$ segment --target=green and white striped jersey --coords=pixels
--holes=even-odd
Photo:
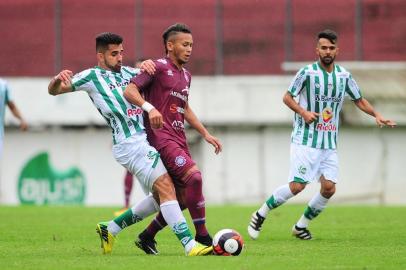
[[[126,100],[123,95],[123,91],[129,83],[131,78],[139,73],[139,69],[135,69],[130,67],[122,67],[120,73],[106,70],[99,67],[95,67],[83,71],[75,75],[72,79],[72,87],[73,91],[77,91],[81,90],[86,91],[95,106],[99,112],[105,119],[112,130],[113,143],[116,144],[135,134],[145,133],[143,121],[143,111],[140,107],[133,105]]]
[[[347,94],[353,100],[357,100],[362,97],[360,89],[350,73],[345,69],[335,63],[332,73],[328,73],[321,67],[319,61],[305,67],[298,71],[288,90],[293,97],[299,96],[299,105],[303,108],[309,111],[315,112],[320,114],[319,118],[311,124],[307,124],[299,114],[295,113],[294,120],[294,128],[292,134],[292,142],[298,144],[321,149],[335,149],[337,146],[337,141],[339,122],[339,114],[342,108],[344,98]]]

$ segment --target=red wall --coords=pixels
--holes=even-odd
[[[201,0],[197,1],[179,0],[166,1],[162,0],[59,0],[61,11],[61,28],[57,27],[55,14],[57,0],[1,0],[0,5],[0,58],[2,62],[0,66],[0,76],[49,76],[58,72],[60,67],[68,68],[76,72],[96,64],[94,38],[98,33],[108,31],[119,33],[124,37],[125,56],[127,64],[133,64],[138,57],[146,57],[155,58],[163,56],[164,52],[161,36],[166,27],[176,22],[183,22],[189,25],[193,31],[194,44],[193,55],[188,67],[195,75],[214,75],[218,69],[222,68],[224,74],[262,74],[281,73],[280,65],[289,54],[292,61],[311,61],[315,59],[315,34],[325,28],[331,28],[339,32],[340,60],[356,60],[355,12],[356,0],[347,0],[331,2],[323,0],[291,0],[292,51],[288,51],[285,42],[287,35],[285,30],[287,21],[286,0],[222,0],[221,20],[216,22],[216,0]],[[362,61],[406,61],[406,55],[402,47],[406,40],[406,0],[362,0]],[[216,61],[216,25],[220,25],[222,33],[223,57],[222,61]],[[61,41],[57,42],[57,28],[60,30]],[[61,50],[58,55],[58,43]],[[136,40],[141,35],[141,40]]]

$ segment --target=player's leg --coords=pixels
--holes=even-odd
[[[307,207],[305,209],[303,214],[296,224],[292,227],[292,234],[298,238],[305,240],[309,240],[313,238],[308,228],[310,221],[317,217],[326,207],[329,200],[334,194],[336,190],[336,183],[338,179],[338,161],[337,154],[335,150],[325,150],[323,154],[320,163],[319,172],[321,176],[319,180],[321,185],[320,192],[317,192],[314,196],[309,202]]]
[[[303,190],[313,177],[314,171],[311,170],[312,166],[311,167],[312,160],[306,157],[308,149],[308,147],[294,144],[291,144],[290,151],[290,162],[289,183],[278,187],[259,209],[252,214],[250,222],[248,226],[248,233],[252,239],[258,239],[262,225],[270,211],[280,206]]]
[[[159,211],[159,207],[152,195],[149,195],[141,201],[111,221],[103,222],[98,223],[96,229],[99,234],[101,238],[101,246],[103,250],[103,253],[111,253],[112,249],[115,239],[116,235],[120,233],[123,229],[134,224],[155,213]]]
[[[250,222],[248,226],[248,233],[252,239],[258,239],[262,225],[270,211],[280,206],[303,190],[306,186],[306,184],[302,183],[295,182],[291,182],[291,183],[283,185],[277,188],[272,194],[259,209],[252,214]]]
[[[129,207],[129,203],[132,190],[133,186],[133,176],[131,172],[127,170],[126,173],[124,180],[124,184],[125,198],[125,208],[127,208]]]
[[[153,190],[159,194],[160,202],[160,209],[164,218],[166,222],[172,230],[177,237],[184,248],[187,255],[192,256],[208,255],[208,254],[212,253],[212,246],[204,246],[199,244],[194,240],[183,215],[180,207],[176,197],[175,189],[173,185],[172,181],[168,174],[164,174],[155,181],[153,185]]]
[[[192,219],[194,225],[196,230],[196,235],[195,239],[199,242],[205,245],[212,245],[212,240],[206,227],[206,220],[205,201],[203,193],[203,185],[202,176],[196,165],[191,168],[187,172],[184,177],[185,189],[185,196],[184,200],[185,204],[188,209]]]
[[[206,228],[205,202],[202,190],[202,179],[201,174],[189,153],[187,148],[179,146],[177,143],[172,143],[160,150],[161,157],[168,171],[174,182],[177,192],[180,188],[184,188],[184,197],[183,201],[191,216],[196,230],[196,240],[201,243],[207,245],[211,244],[212,240]]]
[[[133,186],[133,177],[132,173],[128,170],[127,169],[125,174],[124,181],[124,191],[125,203],[123,208],[115,212],[114,215],[115,216],[117,217],[126,211],[129,207],[130,198]]]
[[[161,212],[160,211],[143,232],[140,233],[135,241],[135,245],[142,250],[147,254],[155,255],[158,254],[157,246],[157,242],[155,241],[155,237],[157,233],[167,226],[167,224]],[[184,201],[184,194],[185,188],[178,185],[175,186],[176,194],[177,199],[180,205],[181,210],[185,210]]]

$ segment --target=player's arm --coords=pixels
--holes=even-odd
[[[150,123],[152,128],[162,128],[163,124],[164,124],[162,115],[153,105],[148,102],[145,101],[143,97],[142,97],[138,88],[134,83],[130,83],[125,89],[123,93],[128,102],[129,102],[140,107],[145,111],[148,113]]]
[[[361,97],[360,99],[354,101],[354,103],[359,109],[368,114],[374,117],[376,122],[378,126],[382,127],[385,126],[394,127],[397,125],[394,121],[387,119],[384,118],[380,113],[376,111],[372,105],[366,99]]]
[[[210,134],[209,131],[208,131],[197,117],[187,102],[186,104],[185,111],[184,113],[185,119],[190,125],[192,127],[198,131],[206,141],[214,146],[216,155],[222,151],[222,145],[219,139]]]
[[[306,123],[309,124],[313,122],[318,119],[319,114],[315,112],[308,111],[301,107],[294,99],[288,90],[284,96],[283,98],[283,102],[292,110],[298,114],[302,116]]]
[[[71,79],[73,74],[72,71],[68,70],[63,70],[51,80],[48,87],[48,91],[50,95],[57,95],[65,93],[73,91],[72,90]]]
[[[16,117],[20,122],[20,129],[24,131],[28,129],[28,125],[27,124],[15,103],[12,101],[8,101],[7,104],[14,117]]]

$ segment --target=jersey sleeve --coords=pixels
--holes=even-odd
[[[91,69],[88,69],[74,75],[71,82],[72,86],[72,91],[81,91],[79,90],[89,91],[90,89],[89,85],[92,80],[92,78],[93,74]]]
[[[143,92],[146,90],[153,80],[157,73],[159,73],[162,67],[161,68],[161,63],[154,61],[154,62],[156,65],[156,69],[155,73],[151,75],[146,72],[147,71],[142,71],[137,75],[133,77],[130,81],[130,82],[135,84],[140,91]]]
[[[353,78],[352,75],[350,75],[347,81],[346,87],[345,90],[346,95],[350,96],[351,100],[358,100],[362,98],[362,96],[361,91],[356,82]]]
[[[306,68],[302,68],[296,73],[295,77],[291,83],[288,89],[288,92],[294,97],[298,96],[300,92],[303,88],[305,84],[306,78]]]

